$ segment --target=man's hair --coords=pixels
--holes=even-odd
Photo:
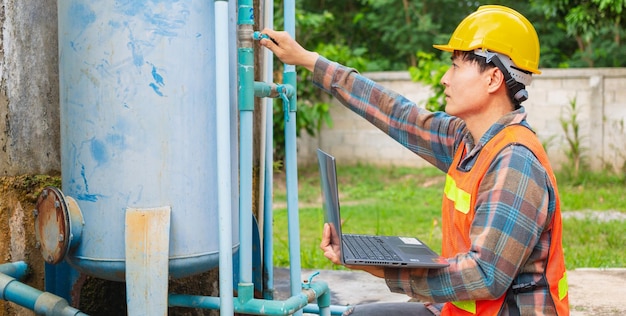
[[[464,61],[469,61],[467,62],[473,63],[477,65],[481,73],[489,69],[493,68],[497,66],[492,63],[487,63],[486,58],[482,56],[477,55],[472,51],[463,51],[455,50],[453,53],[453,58],[458,58]],[[507,86],[506,92],[509,98],[514,106],[515,109],[517,109],[521,106],[520,102],[513,97],[512,92]]]
[[[479,68],[481,73],[489,69],[496,67],[494,64],[486,62],[486,58],[482,56],[480,56],[476,54],[472,51],[457,51],[459,50],[453,52],[453,58],[459,58],[464,61],[469,61],[469,62],[477,64]]]

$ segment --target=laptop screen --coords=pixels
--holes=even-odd
[[[317,150],[318,157],[323,203],[325,218],[325,222],[331,224],[331,228],[332,230],[334,227],[333,236],[336,232],[338,240],[340,240],[341,232],[341,225],[339,215],[340,206],[339,202],[335,158],[320,149]]]

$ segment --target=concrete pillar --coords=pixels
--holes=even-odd
[[[0,122],[0,246],[0,263],[22,260],[29,264],[30,274],[25,282],[29,285],[39,289],[43,288],[44,270],[41,255],[35,246],[34,220],[32,214],[37,193],[43,185],[55,183],[59,178],[40,175],[57,174],[60,169],[59,132],[57,45],[57,20],[56,1],[26,0],[5,0],[0,7]],[[33,315],[31,311],[11,303],[0,301],[0,316],[17,315]]]
[[[7,0],[1,8],[0,22],[2,26],[0,53],[0,175],[11,176],[22,174],[46,174],[60,170],[59,136],[59,103],[57,54],[57,20],[56,1],[24,0]]]
[[[604,98],[604,76],[600,75],[593,75],[589,79],[591,110],[589,114],[590,122],[589,136],[588,139],[592,144],[598,144],[589,151],[589,158],[590,167],[595,170],[598,170],[602,168],[604,162],[604,158],[606,154],[604,128],[605,105]]]

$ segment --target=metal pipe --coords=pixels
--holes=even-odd
[[[19,262],[14,262],[10,263],[0,264],[0,273],[8,275],[19,280],[23,278],[26,274],[28,267],[26,263],[22,261],[17,261]]]
[[[215,25],[216,79],[216,107],[216,114],[217,174],[219,237],[219,276],[220,298],[223,303],[223,309],[219,309],[221,315],[233,315],[233,279],[232,238],[231,171],[230,148],[230,125],[229,62],[229,51],[217,43],[228,43],[228,0],[215,0]]]
[[[291,315],[296,313],[306,307],[311,302],[317,299],[319,310],[330,311],[328,307],[330,302],[330,293],[328,286],[325,282],[315,282],[310,284],[309,288],[303,290],[299,293],[283,301],[277,301],[252,298],[253,286],[247,286],[241,289],[239,298],[235,302],[235,312],[239,313],[257,315]],[[170,294],[169,299],[169,306],[174,307],[183,307],[211,309],[219,309],[223,306],[217,298],[211,297],[177,294]]]
[[[266,299],[274,299],[274,291],[273,252],[273,152],[273,99],[266,99],[264,110],[265,114],[264,119],[264,141],[265,139],[263,160],[264,164],[264,180],[263,185],[264,189],[263,200],[263,232],[264,236],[263,241],[263,262],[264,276],[263,297]],[[263,62],[263,78],[265,82],[273,82],[273,55],[270,50],[265,50]],[[274,10],[274,6],[273,0],[265,0],[264,21],[266,27],[273,29]]]
[[[15,278],[0,272],[0,299],[14,303],[34,311],[36,315],[49,315],[68,316],[87,315],[79,310],[70,306],[66,300],[49,292],[43,292],[18,281]]]
[[[244,284],[252,283],[252,178],[253,170],[252,166],[253,146],[254,73],[254,54],[252,37],[254,20],[252,0],[243,0],[239,2],[238,19],[238,37],[240,45],[238,49],[239,80],[238,84],[240,120],[240,160],[239,173],[240,193],[239,197],[240,245],[239,255],[240,259],[240,282]]]

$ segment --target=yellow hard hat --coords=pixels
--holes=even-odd
[[[540,50],[539,39],[533,26],[524,16],[511,8],[495,5],[486,5],[480,7],[473,13],[468,16],[459,24],[446,45],[432,45],[438,49],[451,52],[456,50],[463,51],[472,51],[479,49],[500,53],[509,57],[518,68],[537,74],[542,73],[538,69]]]

